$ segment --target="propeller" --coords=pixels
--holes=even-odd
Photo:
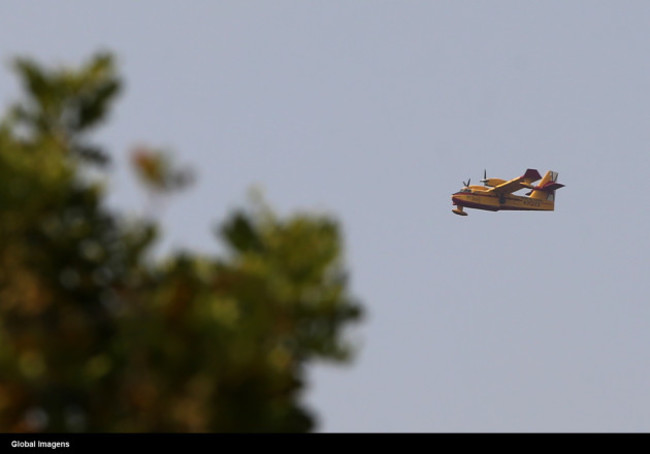
[[[487,177],[486,173],[486,169],[484,169],[484,178],[481,180],[480,181],[484,184],[486,184],[488,180]]]
[[[462,181],[464,182],[463,183],[464,187],[469,187],[471,180],[472,179],[468,178],[467,182]]]

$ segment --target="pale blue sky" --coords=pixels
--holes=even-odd
[[[7,1],[0,3],[0,39],[4,64],[14,55],[29,55],[45,63],[77,64],[101,48],[115,51],[127,86],[108,125],[96,137],[116,153],[111,202],[131,212],[142,210],[145,201],[127,170],[127,151],[139,142],[174,148],[180,161],[196,167],[199,181],[188,193],[175,197],[163,213],[167,250],[182,247],[218,251],[211,229],[233,207],[245,204],[248,187],[262,187],[270,204],[284,214],[305,209],[331,213],[343,223],[352,290],[364,303],[369,316],[352,335],[362,346],[352,367],[318,366],[312,370],[307,401],[320,417],[320,430],[337,432],[562,431],[647,431],[650,427],[649,293],[648,267],[650,195],[643,190],[650,171],[650,3],[642,1],[199,1],[76,1],[50,2]],[[530,168],[559,171],[560,189],[554,213],[489,213],[469,210],[468,218],[452,215],[450,197],[469,176],[477,184],[485,167],[491,177],[512,178]],[[9,69],[0,72],[0,100],[5,106],[18,92]]]

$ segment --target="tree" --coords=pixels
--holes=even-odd
[[[353,352],[343,337],[344,328],[362,317],[361,305],[349,295],[339,225],[331,218],[305,213],[279,219],[265,203],[253,204],[230,214],[215,232],[229,250],[223,258],[178,252],[162,260],[152,258],[150,252],[159,234],[153,220],[131,220],[105,207],[103,186],[85,171],[90,164],[104,170],[110,161],[108,153],[88,140],[89,132],[104,122],[121,85],[111,54],[100,54],[78,69],[61,68],[47,69],[27,59],[16,60],[15,68],[28,95],[9,110],[0,123],[0,290],[0,430],[4,432],[190,432],[300,432],[314,429],[314,416],[299,403],[305,385],[305,368],[316,359],[349,362]],[[138,147],[132,161],[144,184],[164,194],[190,182],[187,172],[176,170],[160,151]]]

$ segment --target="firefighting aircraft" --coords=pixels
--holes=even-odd
[[[481,181],[485,186],[470,185],[470,179],[463,183],[464,187],[452,195],[452,202],[455,207],[452,212],[458,215],[467,216],[463,208],[470,208],[493,211],[506,210],[520,210],[553,211],[554,207],[555,191],[565,186],[556,182],[559,173],[550,170],[542,177],[536,169],[527,169],[524,175],[508,181],[496,178],[487,178],[485,170],[484,177]],[[512,194],[522,189],[531,189],[525,196]],[[539,185],[531,184],[541,179]]]

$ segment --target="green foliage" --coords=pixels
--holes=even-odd
[[[86,132],[103,121],[120,86],[110,55],[100,55],[78,70],[45,70],[29,60],[18,60],[15,66],[27,92],[27,99],[13,107],[0,126],[0,312],[0,432],[40,431],[141,432],[197,431],[202,432],[299,432],[314,429],[314,416],[300,405],[306,366],[315,359],[348,361],[352,352],[342,339],[345,326],[361,317],[361,307],[348,295],[338,224],[329,218],[302,214],[279,220],[267,206],[233,212],[216,231],[229,250],[224,258],[179,253],[159,262],[149,256],[158,234],[156,224],[129,220],[105,208],[101,186],[80,176],[85,163],[107,163],[108,155],[87,141]],[[160,156],[140,149],[134,163],[145,183],[169,190],[183,186],[182,175],[166,161],[159,173],[150,170]]]
[[[12,115],[15,126],[22,126],[39,147],[43,145],[42,140],[50,141],[88,161],[100,164],[106,164],[108,160],[106,153],[99,148],[86,142],[83,137],[87,131],[100,123],[106,115],[111,101],[120,90],[121,84],[115,75],[113,59],[110,54],[101,54],[96,56],[78,71],[64,70],[48,71],[32,61],[25,59],[16,59],[15,68],[21,79],[28,96],[26,101],[12,107]]]

